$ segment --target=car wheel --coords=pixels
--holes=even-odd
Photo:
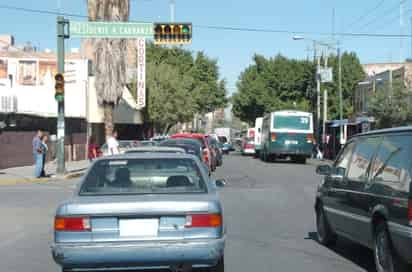
[[[300,156],[296,158],[296,162],[300,164],[306,164],[306,158],[302,156]]]
[[[224,257],[222,256],[217,265],[213,267],[212,266],[209,270],[209,272],[224,272]]]
[[[322,244],[326,246],[330,246],[335,244],[337,239],[337,236],[333,232],[331,229],[326,217],[325,214],[324,210],[322,206],[319,206],[316,210],[316,219],[317,235],[318,241]]]
[[[375,264],[377,272],[405,272],[409,270],[405,262],[398,256],[393,247],[387,227],[386,223],[382,221],[376,228],[374,239],[374,252]]]

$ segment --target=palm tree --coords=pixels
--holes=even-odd
[[[114,127],[113,120],[113,112],[114,108],[118,103],[121,97],[126,81],[126,65],[127,43],[126,39],[112,39],[105,38],[101,39],[91,39],[94,53],[93,60],[95,75],[95,86],[99,105],[103,106],[104,112],[104,120],[106,137],[111,135]],[[89,21],[128,21],[129,15],[130,0],[87,0],[88,12]]]

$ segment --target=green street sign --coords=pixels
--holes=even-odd
[[[123,22],[106,22],[70,21],[69,28],[69,33],[70,37],[89,38],[153,38],[154,32],[152,23],[145,23]]]

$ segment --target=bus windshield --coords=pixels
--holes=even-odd
[[[276,129],[284,129],[305,130],[309,130],[310,128],[310,117],[308,116],[293,116],[287,115],[289,116],[284,116],[276,115],[278,116],[274,116],[273,128]]]

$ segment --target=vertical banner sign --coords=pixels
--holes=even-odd
[[[146,74],[146,49],[145,38],[138,38],[137,41],[137,103],[138,107],[143,108],[146,106],[146,88],[145,84]]]

